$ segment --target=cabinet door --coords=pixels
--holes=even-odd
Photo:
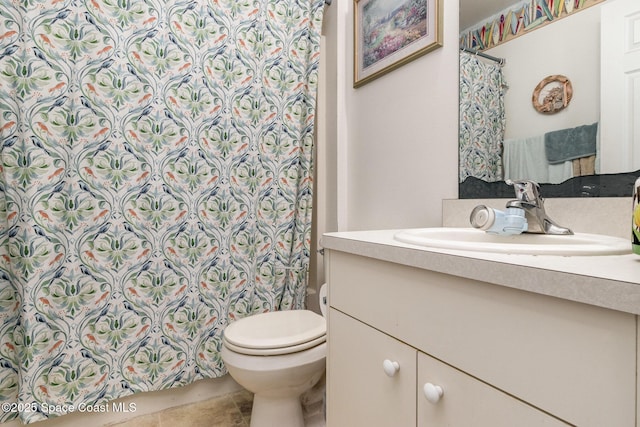
[[[366,426],[371,427],[392,427],[415,426],[416,401],[415,394],[416,362],[416,350],[334,309],[329,309],[327,388],[327,426],[344,427]],[[392,376],[386,375],[383,365],[385,360],[397,363],[399,368]]]
[[[423,353],[418,353],[418,393],[417,398],[418,416],[418,426],[479,427],[538,427],[542,426],[565,427],[569,425],[526,404],[490,386]]]

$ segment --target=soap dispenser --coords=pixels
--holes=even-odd
[[[640,177],[634,183],[633,199],[632,220],[632,247],[633,253],[640,255]]]
[[[470,222],[473,227],[484,231],[490,234],[509,235],[513,235],[520,234],[527,231],[528,225],[524,210],[520,208],[507,208],[506,211],[502,211],[488,207],[484,205],[478,205],[472,211],[470,217]]]

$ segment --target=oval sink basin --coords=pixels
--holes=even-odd
[[[507,236],[491,234],[472,228],[456,228],[437,227],[433,228],[411,229],[395,233],[394,238],[401,242],[427,247],[480,252],[488,252],[510,254],[551,255],[569,256],[574,255],[589,256],[626,254],[631,253],[631,241],[624,239],[605,235],[578,233],[571,235],[525,234]]]

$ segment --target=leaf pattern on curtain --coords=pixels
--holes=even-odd
[[[27,423],[62,414],[44,409],[59,405],[95,404],[134,393],[186,385],[198,379],[221,376],[226,372],[219,355],[222,331],[229,322],[256,312],[303,308],[306,289],[312,200],[312,154],[317,73],[323,0],[12,0],[0,5],[0,134],[2,138],[0,278],[0,401],[24,404],[37,410],[0,413],[0,423],[18,416]]]
[[[459,142],[459,182],[463,182],[469,175],[489,182],[499,181],[503,179],[502,148],[505,126],[504,94],[506,89],[506,85],[500,65],[480,60],[475,55],[465,52],[460,52],[460,119]]]

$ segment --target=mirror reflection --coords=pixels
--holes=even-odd
[[[640,160],[633,161],[633,112],[624,110],[623,105],[630,106],[640,98],[638,94],[620,94],[610,83],[624,80],[624,70],[611,71],[605,66],[602,74],[612,73],[604,79],[601,73],[601,51],[622,50],[622,44],[613,33],[601,39],[601,27],[616,25],[602,21],[603,5],[614,2],[629,3],[628,7],[640,10],[640,3],[633,0],[595,0],[583,8],[490,48],[482,50],[482,35],[470,31],[498,18],[498,25],[485,27],[497,40],[501,25],[511,26],[506,12],[528,6],[534,11],[542,6],[557,7],[551,0],[516,1],[512,0],[460,0],[461,45],[467,47],[460,55],[460,157],[459,168],[460,198],[493,197],[511,197],[514,191],[504,184],[505,179],[531,179],[543,184],[544,197],[601,196],[628,196],[640,165]],[[620,102],[614,108],[617,114],[611,114],[607,97],[621,100],[628,96],[628,102]],[[611,132],[627,126],[631,141]],[[564,7],[574,1],[564,1]]]

